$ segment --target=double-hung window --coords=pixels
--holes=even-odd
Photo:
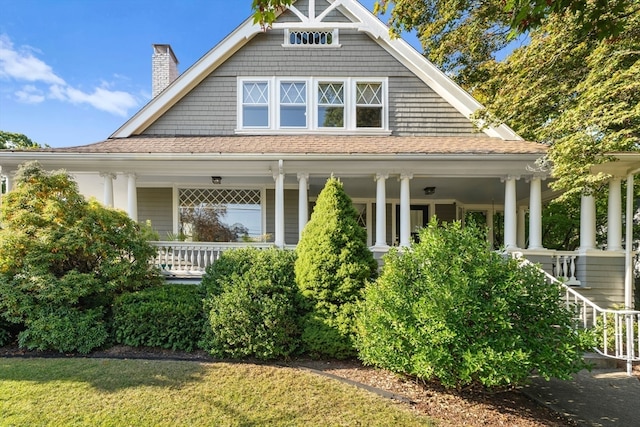
[[[279,85],[280,97],[279,115],[280,119],[280,127],[285,128],[290,127],[307,128],[307,95],[306,91],[307,85],[305,81],[281,81]]]
[[[242,128],[270,128],[269,112],[270,90],[268,81],[245,81],[242,87]]]
[[[344,128],[344,97],[345,91],[343,82],[324,82],[320,81],[317,85],[317,128]]]
[[[387,82],[385,78],[356,78],[352,77],[338,78],[279,78],[275,77],[257,78],[238,78],[239,107],[238,112],[238,132],[298,132],[302,130],[324,132],[388,132],[388,119]]]

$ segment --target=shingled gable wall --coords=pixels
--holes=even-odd
[[[143,134],[162,136],[187,135],[199,136],[216,135],[233,135],[237,125],[237,78],[242,76],[345,77],[388,77],[389,87],[389,125],[393,135],[440,136],[487,136],[475,130],[472,123],[381,47],[366,34],[352,30],[340,29],[340,48],[283,48],[283,30],[272,30],[257,35],[147,129]]]

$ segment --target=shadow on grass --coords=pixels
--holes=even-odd
[[[98,359],[54,359],[48,358],[44,359],[32,358],[26,359],[8,358],[0,360],[0,381],[28,381],[41,383],[52,382],[71,382],[86,383],[98,390],[108,392],[115,392],[123,389],[144,386],[150,387],[173,388],[181,388],[191,383],[200,381],[205,373],[210,371],[216,366],[206,366],[200,363],[173,361]]]

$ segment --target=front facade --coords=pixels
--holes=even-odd
[[[583,240],[580,256],[553,253],[542,247],[541,213],[543,201],[552,197],[547,173],[535,166],[546,151],[545,145],[525,141],[504,125],[477,130],[470,118],[480,105],[404,41],[389,38],[388,28],[355,0],[300,0],[281,14],[268,32],[248,20],[178,77],[176,56],[169,45],[154,45],[154,98],[106,141],[79,147],[0,153],[0,166],[9,183],[18,164],[36,159],[47,169],[65,168],[77,178],[81,192],[127,212],[140,222],[149,220],[164,241],[180,240],[194,248],[209,245],[187,261],[190,266],[199,263],[198,257],[215,257],[211,242],[218,248],[250,244],[295,245],[328,176],[338,176],[355,204],[373,252],[383,254],[391,245],[409,246],[417,229],[435,215],[441,221],[462,220],[468,212],[479,212],[490,225],[496,212],[504,216],[503,237],[493,243],[512,251],[523,251],[552,271],[584,285],[590,279],[592,289],[597,280],[578,275],[588,272],[589,257],[603,259],[599,272],[613,271],[624,258],[616,225],[620,223],[619,201],[612,201],[613,239],[607,252],[595,249],[595,220],[589,197],[585,202]],[[594,296],[607,303],[618,302],[623,291],[606,289]],[[175,247],[159,252],[176,254]]]

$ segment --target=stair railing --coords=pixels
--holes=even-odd
[[[640,311],[625,309],[621,310],[613,309],[603,309],[571,287],[523,257],[522,253],[515,252],[511,255],[522,263],[536,266],[544,275],[547,283],[557,285],[564,293],[564,301],[568,309],[575,313],[576,326],[585,329],[591,329],[596,332],[597,346],[593,349],[600,355],[609,358],[626,361],[627,374],[632,375],[633,362],[640,362]]]

